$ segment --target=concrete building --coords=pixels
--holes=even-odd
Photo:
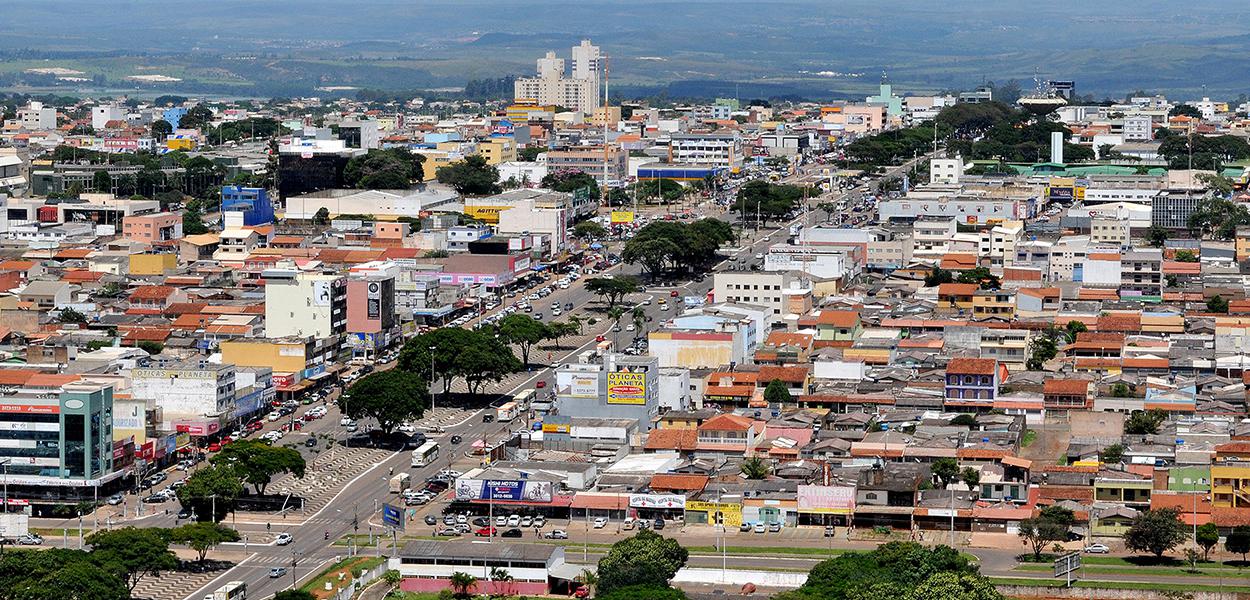
[[[57,124],[57,110],[53,107],[45,107],[42,102],[35,101],[31,101],[27,107],[18,110],[16,117],[22,128],[29,130],[51,130],[56,128]]]
[[[649,429],[652,418],[659,412],[660,370],[660,359],[653,356],[634,356],[610,353],[597,360],[563,365],[556,370],[556,413],[569,417],[628,419],[637,422],[640,432]]]
[[[717,302],[737,302],[765,307],[777,315],[789,313],[786,297],[787,292],[803,292],[810,293],[811,287],[810,282],[787,271],[764,272],[750,271],[720,271],[713,275],[713,299]]]
[[[601,102],[598,70],[601,57],[599,48],[590,44],[589,40],[583,40],[580,45],[572,48],[573,63],[572,76],[566,77],[565,62],[552,51],[537,60],[536,77],[517,78],[514,83],[514,98],[517,104],[532,104],[542,106],[561,106],[574,111],[589,114],[599,107]]]
[[[373,357],[379,350],[387,347],[399,337],[399,322],[396,310],[396,281],[401,269],[397,263],[377,261],[354,266],[349,271],[347,283],[347,334],[346,343],[352,350],[354,356]]]
[[[230,424],[234,418],[235,385],[235,365],[210,363],[200,360],[181,362],[156,363],[144,368],[131,370],[131,397],[145,402],[147,409],[158,415],[158,421],[151,424],[160,430],[187,433],[193,437],[211,436]]]
[[[321,208],[326,208],[331,218],[340,215],[372,215],[379,220],[394,220],[399,217],[419,218],[423,212],[445,209],[455,203],[458,197],[453,189],[438,184],[423,184],[411,190],[379,190],[329,189],[287,197],[285,218],[291,220],[311,220]]]
[[[669,138],[669,150],[667,162],[674,164],[705,165],[725,169],[736,174],[741,168],[743,149],[741,135],[735,132],[701,133],[674,133]]]
[[[107,129],[107,124],[116,121],[125,121],[126,117],[126,112],[124,108],[114,105],[99,105],[91,108],[91,124],[93,129],[100,131]]]
[[[566,210],[562,208],[540,208],[536,200],[529,199],[516,202],[514,206],[499,213],[499,220],[497,230],[499,234],[513,237],[528,238],[530,247],[542,248],[541,255],[547,257],[553,257],[566,246],[568,235],[568,223],[570,219]]]
[[[1204,198],[1201,194],[1178,191],[1166,191],[1152,197],[1151,212],[1151,224],[1170,229],[1186,229],[1189,225],[1189,219]]]
[[[583,172],[595,178],[600,185],[604,185],[606,175],[607,182],[614,185],[624,180],[628,171],[628,153],[620,148],[609,146],[607,151],[601,146],[580,146],[551,150],[546,153],[548,172],[567,170]]]
[[[130,240],[150,244],[154,246],[176,244],[183,236],[183,217],[181,213],[164,212],[151,214],[127,216],[123,221],[123,236]]]
[[[276,268],[263,271],[262,276],[265,280],[265,318],[266,336],[272,338],[313,336],[318,339],[330,338],[345,333],[347,323],[347,303],[346,278],[338,275],[296,271],[292,268]]]

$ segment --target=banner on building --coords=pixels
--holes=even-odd
[[[684,495],[668,494],[631,494],[629,497],[629,507],[634,508],[663,509],[674,509],[679,508],[684,509],[686,506],[686,498]]]
[[[514,480],[480,480],[468,478],[461,478],[456,481],[455,492],[455,498],[459,501],[485,500],[518,501],[541,503],[551,503],[553,495],[553,483],[548,481]]]
[[[598,383],[598,376],[575,376],[571,381],[569,395],[578,398],[597,398],[599,394]]]
[[[570,434],[570,425],[566,423],[549,423],[543,422],[541,429],[542,433],[566,434]]]
[[[646,403],[646,392],[645,373],[619,372],[612,372],[607,375],[607,403],[612,404],[627,404],[642,405]]]
[[[856,488],[846,486],[798,485],[797,506],[799,512],[823,514],[849,514],[854,511],[855,503]]]
[[[376,320],[380,319],[381,311],[381,282],[375,281],[369,281],[367,285],[366,303],[367,307],[367,319],[372,320]]]
[[[697,501],[687,501],[685,507],[686,512],[702,512],[707,514],[707,523],[716,525],[716,516],[719,512],[722,524],[728,527],[740,527],[743,521],[743,508],[741,503],[724,503]],[[688,517],[687,522],[691,522]]]

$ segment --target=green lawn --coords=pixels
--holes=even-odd
[[[1037,436],[1037,432],[1031,429],[1026,431],[1022,437],[1021,442],[1021,447],[1027,447],[1031,445],[1036,440]]]
[[[334,584],[336,589],[347,584],[352,580],[351,571],[355,569],[367,571],[387,561],[386,557],[363,557],[357,556],[343,559],[328,567],[300,588],[304,590],[316,594],[320,593],[324,594],[324,585],[328,581]],[[337,573],[341,571],[347,572],[348,576],[340,583]]]
[[[1227,592],[1250,593],[1250,586],[1192,584],[1106,581],[1079,580],[1072,584],[1076,587],[1103,589],[1117,589],[1140,590],[1186,592],[1200,591],[1205,592]],[[989,577],[995,584],[1004,585],[1012,585],[1047,588],[1062,587],[1066,584],[1061,580],[1021,578]]]
[[[1096,574],[1132,575],[1139,574],[1175,576],[1194,576],[1198,577],[1221,576],[1235,577],[1240,575],[1240,569],[1212,566],[1200,566],[1197,572],[1188,571],[1186,567],[1147,567],[1123,566],[1083,565],[1082,569],[1085,573]],[[1013,569],[1018,571],[1039,572],[1053,572],[1053,565],[1031,564],[1022,564]]]

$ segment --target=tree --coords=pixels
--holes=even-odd
[[[178,567],[178,559],[169,549],[169,531],[162,528],[138,528],[130,526],[118,529],[97,531],[84,538],[92,548],[91,557],[111,570],[124,574],[123,578],[128,589],[132,591],[144,576],[159,575],[160,571],[172,570]]]
[[[628,241],[621,252],[621,258],[625,263],[641,265],[653,279],[663,271],[665,264],[681,251],[681,247],[666,239],[640,239],[636,237]]]
[[[525,147],[518,150],[517,155],[518,160],[522,162],[535,162],[540,154],[544,153],[548,149],[541,147]]]
[[[1049,336],[1043,335],[1041,336],[1035,336],[1030,342],[1030,355],[1026,363],[1027,369],[1033,371],[1039,371],[1043,369],[1046,362],[1054,358],[1059,353],[1054,339]]]
[[[1111,396],[1117,398],[1128,398],[1132,396],[1130,387],[1125,382],[1117,382],[1111,386]]]
[[[92,179],[92,189],[98,192],[108,193],[112,191],[113,182],[112,178],[108,172],[104,170],[98,170],[94,172]]]
[[[317,600],[317,597],[309,591],[291,589],[293,590],[284,590],[279,592],[273,596],[272,600]]]
[[[614,543],[606,555],[599,560],[597,567],[600,593],[607,593],[617,589],[637,585],[667,587],[668,582],[686,563],[689,555],[688,551],[672,538],[666,538],[650,530],[641,530],[636,535]]]
[[[1124,536],[1126,549],[1136,552],[1149,552],[1159,557],[1176,546],[1184,542],[1187,536],[1184,525],[1181,521],[1177,510],[1170,508],[1142,511],[1135,517],[1131,526]]]
[[[450,186],[462,195],[487,195],[500,193],[503,189],[498,185],[499,175],[497,168],[487,163],[485,158],[479,155],[471,155],[462,160],[437,169],[436,176],[439,182]]]
[[[1125,422],[1124,427],[1124,433],[1132,435],[1153,435],[1158,433],[1160,426],[1167,420],[1167,413],[1160,409],[1151,409],[1147,411],[1133,411]]]
[[[1031,546],[1035,561],[1041,559],[1041,551],[1048,543],[1066,541],[1072,524],[1074,520],[1074,516],[1071,510],[1057,506],[1050,506],[1043,509],[1038,516],[1025,519],[1020,522],[1018,536]]]
[[[759,456],[753,456],[743,461],[740,465],[740,471],[747,479],[754,480],[761,480],[767,477],[771,470],[769,464]]]
[[[163,352],[164,346],[162,343],[149,340],[138,341],[136,346],[144,351],[151,356],[155,356],[160,354]]]
[[[1165,228],[1159,225],[1153,225],[1146,231],[1146,239],[1151,246],[1158,247],[1162,247],[1169,237],[1169,231]]]
[[[583,221],[574,225],[573,232],[573,236],[577,238],[589,241],[599,240],[605,238],[608,234],[607,230],[601,225],[594,221]]]
[[[950,271],[939,268],[934,268],[925,278],[924,283],[925,287],[934,287],[944,283],[950,283],[954,282],[954,276]]]
[[[1078,334],[1089,331],[1087,327],[1083,322],[1075,320],[1070,320],[1065,327],[1066,339],[1068,344],[1072,344],[1076,342]]]
[[[9,551],[0,553],[0,597],[15,600],[129,600],[131,595],[126,583],[117,573],[119,568],[99,564],[91,554],[78,550],[51,548],[46,550],[32,551]]]
[[[152,122],[150,126],[151,135],[157,140],[163,140],[168,136],[173,133],[173,128],[171,124],[163,119],[157,119]]]
[[[906,600],[927,600],[931,599],[954,600],[1002,600],[1003,596],[997,590],[991,581],[976,574],[943,572],[932,575],[906,595]]]
[[[771,404],[786,404],[792,402],[793,400],[787,385],[779,379],[773,379],[766,387],[764,393],[764,400]]]
[[[958,426],[972,428],[977,426],[976,415],[965,413],[961,413],[952,419],[949,424],[952,426]]]
[[[959,470],[958,464],[954,458],[945,457],[937,460],[932,464],[931,469],[932,475],[937,478],[942,488],[946,487],[958,478]]]
[[[584,171],[564,169],[548,173],[540,180],[540,186],[559,192],[570,193],[589,188],[589,197],[597,199],[600,195],[596,179]]]
[[[976,267],[969,270],[964,271],[955,279],[960,283],[974,283],[979,285],[982,290],[996,290],[1001,288],[1001,283],[998,277],[991,273],[987,267]]]
[[[1250,553],[1250,525],[1238,525],[1225,537],[1225,550],[1231,553],[1243,555],[1242,563],[1246,562],[1246,555]]]
[[[1213,523],[1208,522],[1198,527],[1196,533],[1196,542],[1203,550],[1203,561],[1209,560],[1209,553],[1219,541],[1220,535],[1217,526]]]
[[[424,177],[423,164],[425,160],[424,155],[414,153],[403,147],[386,149],[371,149],[365,155],[353,157],[345,166],[343,172],[344,183],[349,187],[364,189],[409,189],[412,184],[422,182]]]
[[[403,422],[420,418],[430,403],[429,386],[418,374],[398,369],[372,372],[354,383],[338,400],[338,406],[343,413],[355,419],[370,417],[376,420],[383,434],[388,436]]]
[[[1190,263],[1194,263],[1199,262],[1199,259],[1192,250],[1182,249],[1176,251],[1174,258],[1177,262]]]
[[[979,492],[979,486],[981,475],[980,471],[972,467],[965,467],[960,471],[959,478],[968,488],[970,490]]]
[[[1228,301],[1218,294],[1210,298],[1206,303],[1207,312],[1226,314],[1229,309],[1229,305]]]
[[[1201,120],[1203,117],[1202,113],[1198,108],[1188,104],[1178,104],[1169,109],[1169,116],[1186,116]]]
[[[193,129],[202,128],[211,124],[213,113],[209,108],[203,105],[196,105],[188,110],[179,120],[179,127],[185,129]]]
[[[889,542],[870,552],[847,552],[817,564],[810,571],[806,582],[796,590],[775,596],[777,600],[879,600],[883,598],[896,598],[900,600],[930,600],[947,597],[946,593],[953,593],[955,598],[967,597],[978,600],[989,598],[999,599],[993,596],[960,596],[982,587],[972,581],[952,583],[941,579],[929,580],[940,575],[953,575],[960,578],[967,577],[988,584],[977,572],[976,567],[957,551],[947,546],[926,547],[914,542]]]
[[[232,508],[235,499],[243,493],[243,484],[241,478],[231,466],[211,464],[197,470],[186,479],[186,484],[177,490],[176,494],[182,505],[192,509],[200,521],[221,521]]]
[[[506,343],[517,345],[521,351],[523,364],[528,365],[531,347],[550,337],[552,332],[549,326],[524,314],[515,313],[500,320],[497,329],[501,338]]]
[[[1098,453],[1101,461],[1108,464],[1117,464],[1122,462],[1124,449],[1123,444],[1116,443],[1105,447]]]
[[[639,291],[641,287],[637,279],[631,276],[619,276],[610,278],[602,277],[589,279],[584,283],[586,290],[606,301],[609,309],[613,308],[624,299],[625,295]]]
[[[239,541],[240,537],[237,531],[217,523],[196,522],[180,526],[170,531],[170,540],[176,543],[183,543],[198,553],[198,561],[202,563],[211,549],[223,543]]]
[[[578,582],[587,587],[592,596],[593,596],[599,580],[597,572],[588,568],[583,568],[581,572],[577,577]]]
[[[183,213],[183,231],[185,235],[199,235],[208,233],[209,229],[203,222],[203,215],[198,206],[194,208],[189,206]]]
[[[317,210],[312,219],[313,224],[317,226],[326,226],[330,224],[329,212],[328,208],[323,206]]]
[[[84,324],[88,323],[87,316],[71,307],[68,307],[61,310],[58,315],[58,321],[62,323]]]
[[[244,483],[254,485],[257,495],[264,495],[266,487],[271,481],[273,476],[283,473],[290,473],[299,478],[304,477],[306,466],[305,460],[299,451],[291,448],[272,446],[261,441],[249,440],[240,440],[222,447],[219,453],[212,457],[211,463],[230,465]]]
[[[470,591],[476,587],[477,578],[469,574],[457,571],[452,574],[449,579],[449,583],[458,598],[465,598],[470,595]]]
[[[1192,233],[1198,236],[1204,236],[1219,240],[1228,240],[1234,238],[1237,227],[1250,224],[1250,211],[1243,205],[1222,197],[1210,197],[1201,201],[1190,216],[1188,226]]]

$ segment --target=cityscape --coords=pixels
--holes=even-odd
[[[1137,69],[1128,84],[1066,64],[1017,64],[979,78],[916,75],[934,58],[915,48],[914,65],[830,62],[782,85],[756,74],[774,59],[756,55],[749,71],[691,86],[640,80],[639,60],[660,65],[687,51],[631,56],[643,42],[581,24],[533,52],[534,32],[484,14],[473,41],[511,34],[528,40],[448,81],[399,82],[364,65],[348,80],[324,74],[268,95],[257,78],[229,94],[147,46],[109,55],[117,31],[100,32],[100,54],[17,36],[0,47],[0,600],[436,600],[472,598],[887,600],[1125,599],[1246,600],[1250,591],[1250,100],[1213,77],[1211,87]],[[349,31],[364,58],[389,42]],[[397,40],[395,52],[438,56],[439,48]],[[257,57],[278,58],[278,34],[255,42]],[[212,43],[179,61],[220,64]],[[678,24],[708,8],[696,2],[675,17]]]

